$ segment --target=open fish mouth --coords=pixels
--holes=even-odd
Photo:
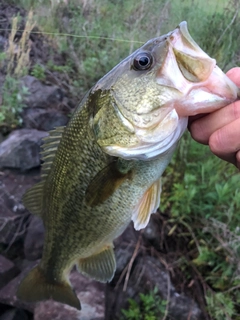
[[[198,45],[189,34],[186,21],[180,23],[178,27],[173,32],[168,34],[169,51],[162,69],[159,72],[157,79],[158,84],[173,87],[183,94],[183,97],[174,101],[174,107],[180,117],[187,117],[202,113],[207,113],[212,112],[236,100],[239,96],[239,89],[222,71],[216,64],[215,59],[210,58]],[[170,72],[171,68],[175,72]]]

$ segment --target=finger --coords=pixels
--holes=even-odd
[[[188,127],[190,127],[192,123],[193,122],[197,120],[206,116],[208,114],[204,113],[201,113],[203,114],[199,114],[192,116],[190,116],[188,120]]]
[[[236,120],[218,130],[217,130],[210,136],[209,141],[209,146],[212,152],[219,157],[236,165],[237,165],[237,161],[236,154],[239,152],[240,148],[240,118]]]
[[[226,74],[236,85],[240,87],[240,67],[237,67],[230,69]]]
[[[229,105],[224,108],[223,108],[204,117],[190,123],[189,128],[190,131],[193,138],[197,141],[204,144],[208,144],[209,140],[209,138],[214,132],[236,120],[240,118],[240,101],[236,101]]]

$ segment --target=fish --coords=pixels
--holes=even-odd
[[[113,242],[127,227],[132,220],[136,231],[146,227],[152,214],[159,208],[161,189],[161,176],[171,159],[180,139],[187,127],[188,117],[202,113],[212,112],[238,99],[240,90],[223,72],[216,64],[216,60],[208,56],[191,37],[188,31],[187,24],[184,20],[171,32],[150,40],[122,61],[94,85],[81,101],[66,127],[59,127],[51,131],[44,141],[42,149],[42,157],[44,162],[42,166],[41,181],[28,190],[23,197],[23,203],[30,212],[42,218],[45,228],[45,236],[42,259],[21,282],[16,295],[22,300],[33,302],[50,299],[66,304],[80,310],[81,304],[69,280],[69,273],[74,266],[84,275],[101,282],[108,282],[112,280],[116,267]]]

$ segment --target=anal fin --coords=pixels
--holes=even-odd
[[[101,282],[107,282],[111,281],[114,275],[116,268],[116,264],[115,257],[113,249],[113,245],[107,245],[109,246],[104,246],[101,251],[91,256],[86,258],[80,259],[77,262],[77,267],[79,271],[80,272],[85,275]]]
[[[42,205],[43,189],[44,181],[41,181],[28,190],[24,195],[22,199],[24,206],[32,213],[36,215],[41,216],[42,210]]]
[[[161,183],[161,179],[159,179],[151,185],[151,186],[144,194],[135,208],[135,209],[132,216],[132,220],[134,223],[134,229],[139,230],[146,227],[150,219],[151,214],[155,212],[159,206],[160,204]]]

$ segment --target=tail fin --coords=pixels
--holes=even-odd
[[[51,282],[53,283],[48,282],[45,276],[41,270],[39,265],[32,270],[30,272],[23,280],[20,284],[17,293],[18,298],[30,302],[34,302],[43,300],[52,299],[59,302],[64,303],[76,308],[76,309],[81,310],[80,302],[75,293],[72,289],[69,283],[65,282]]]

